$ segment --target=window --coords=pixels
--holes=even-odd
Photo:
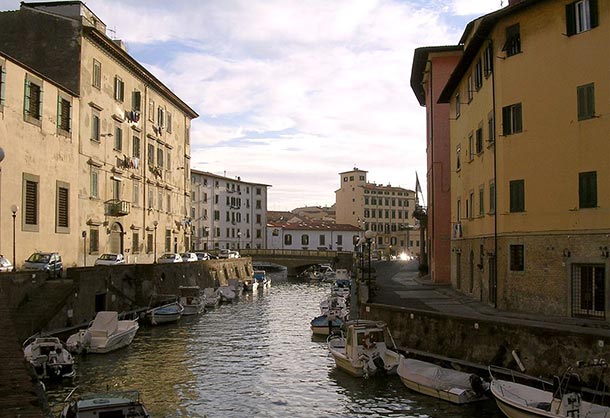
[[[123,130],[119,125],[115,126],[114,145],[114,150],[117,151],[121,152],[123,148],[122,147]]]
[[[579,208],[593,208],[597,207],[597,190],[596,171],[589,172],[579,173]]]
[[[337,235],[337,245],[343,245],[343,236],[341,235]]]
[[[461,145],[458,145],[456,151],[456,169],[458,172],[461,168]]]
[[[139,236],[139,232],[132,232],[132,253],[134,254],[138,254],[140,249]]]
[[[456,216],[457,222],[460,222],[461,220],[461,200],[459,199],[457,200],[456,211]]]
[[[163,209],[163,190],[160,188],[159,187],[157,194],[158,199],[157,200],[157,207],[159,211],[162,211]]]
[[[490,213],[493,214],[495,213],[495,184],[492,180],[489,184],[489,203]]]
[[[349,181],[348,180],[348,177],[344,177],[343,180],[345,182]]]
[[[521,103],[517,103],[519,104],[515,104],[503,107],[503,135],[509,135],[522,132],[522,107]]]
[[[166,170],[170,171],[171,169],[171,155],[169,149],[166,153],[166,163],[165,161]]]
[[[135,134],[132,138],[132,156],[139,159],[141,155],[140,137],[136,135]]]
[[[154,165],[155,157],[155,149],[153,144],[148,144],[147,147],[147,152],[148,164],[150,165]]]
[[[164,126],[165,118],[165,111],[162,107],[158,107],[158,109],[157,122],[159,127],[163,127]]]
[[[23,176],[23,205],[24,209],[23,216],[24,230],[31,231],[38,231],[39,221],[39,176],[36,176],[24,173]]]
[[[57,128],[60,133],[69,134],[71,131],[71,101],[66,97],[60,94],[58,95],[57,118]]]
[[[304,247],[305,246],[309,245],[309,236],[306,234],[305,234],[301,236],[301,243]]]
[[[480,57],[475,65],[474,74],[474,82],[475,90],[477,91],[481,89],[482,88],[483,80],[483,70],[481,58]]]
[[[493,46],[492,42],[489,42],[484,52],[483,59],[483,70],[485,77],[488,77],[493,71],[493,63],[494,55]]]
[[[164,166],[164,153],[162,148],[158,148],[157,151],[157,163],[158,167],[163,168]]]
[[[171,213],[172,209],[171,200],[171,194],[169,191],[166,196],[167,208],[167,212],[170,213]]]
[[[256,189],[256,195],[261,195],[261,189],[262,188],[258,187]]]
[[[257,229],[256,232],[256,238],[258,239],[262,238],[262,231],[261,229]]]
[[[93,198],[98,198],[99,196],[99,172],[98,168],[92,167],[90,173],[90,197]]]
[[[100,142],[100,121],[99,112],[96,110],[92,110],[91,138],[93,141]]]
[[[474,144],[474,137],[472,131],[469,135],[468,139],[469,151],[469,161],[472,161],[474,157],[474,151],[475,153]]]
[[[261,216],[262,215],[258,214],[256,216],[256,222],[257,224],[261,224]]]
[[[135,89],[132,93],[132,108],[131,106],[132,111],[136,112],[140,112],[141,110],[141,92]],[[138,120],[134,120],[135,123]]]
[[[480,186],[479,189],[479,216],[484,216],[484,186]]]
[[[472,101],[473,97],[473,90],[474,92],[473,83],[473,79],[471,75],[468,76],[467,85],[467,96],[469,104]]]
[[[455,97],[455,117],[456,119],[460,117],[460,95],[458,92]]]
[[[166,229],[165,232],[165,252],[170,252],[171,250],[171,229]]]
[[[319,244],[320,246],[324,246],[325,244],[325,237],[326,239],[325,235],[320,235],[319,238]]]
[[[599,319],[605,319],[605,282],[605,268],[604,264],[572,264],[572,316],[579,317],[589,317]]]
[[[148,205],[147,205],[149,209],[153,209],[154,203],[154,186],[150,185],[148,187],[147,201]]]
[[[506,56],[509,57],[517,54],[521,52],[520,28],[519,24],[515,24],[506,28],[505,43],[502,50],[506,52]]]
[[[490,111],[488,115],[488,141],[492,144],[495,140],[495,123],[493,111]]]
[[[124,98],[124,83],[120,77],[119,76],[115,76],[114,81],[114,99],[118,101],[123,102]]]
[[[155,118],[154,120],[155,115],[154,114],[155,104],[153,100],[151,99],[148,104],[148,119],[154,123]]]
[[[146,252],[150,254],[151,253],[153,252],[153,247],[154,243],[153,239],[153,235],[152,233],[148,233],[147,235],[147,239]]]
[[[569,36],[587,31],[598,26],[598,1],[594,0],[579,0],[566,5],[566,27],[567,35]]]
[[[101,89],[101,63],[93,58],[92,84],[96,89]]]
[[[468,207],[467,208],[467,217],[471,219],[474,217],[474,192],[471,192],[469,195]]]
[[[484,128],[480,127],[476,130],[476,153],[479,154],[483,152],[483,129]]]
[[[112,182],[112,189],[113,199],[116,200],[120,200],[121,196],[121,182],[118,178],[114,178]]]
[[[89,233],[89,250],[90,254],[95,254],[99,252],[99,229],[96,227],[91,227]]]
[[[139,180],[135,179],[133,179],[132,186],[132,203],[136,206],[140,205],[139,204],[139,197],[140,193],[138,192],[140,191],[139,184]]]
[[[63,233],[69,233],[69,185],[66,183],[57,181],[56,190],[56,232]]]
[[[594,82],[589,84],[577,87],[577,108],[578,120],[584,120],[589,119],[595,117],[595,107],[594,86]]]
[[[262,208],[261,204],[261,200],[256,200],[256,209],[260,209]]]
[[[4,60],[0,60],[0,113],[3,109],[3,107],[5,103],[5,99],[6,79],[6,65]]]
[[[166,126],[167,132],[171,133],[172,131],[172,114],[168,111],[166,114]]]
[[[524,180],[514,180],[510,182],[510,213],[520,212],[524,212],[525,210]]]
[[[510,271],[524,271],[524,245],[510,245]]]
[[[40,125],[42,117],[42,81],[34,78],[26,74],[24,100],[24,117],[26,121]]]
[[[219,210],[215,210],[214,213],[214,220],[219,221],[220,219],[220,212]]]

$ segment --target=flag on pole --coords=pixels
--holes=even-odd
[[[419,181],[417,171],[416,174],[416,199],[419,204],[419,197],[421,194],[422,203],[423,205],[424,201],[424,198],[420,183]]]

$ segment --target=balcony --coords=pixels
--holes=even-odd
[[[130,202],[119,200],[109,200],[104,203],[105,207],[105,216],[127,216],[130,212]]]

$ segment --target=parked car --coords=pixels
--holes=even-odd
[[[200,261],[209,260],[211,255],[206,252],[196,252],[197,259]]]
[[[240,253],[237,251],[232,250],[232,251],[229,252],[229,258],[240,258]]]
[[[0,254],[0,272],[5,272],[12,271],[13,269],[13,267],[11,263],[7,258]]]
[[[60,254],[56,252],[35,252],[24,262],[24,270],[29,270],[46,271],[51,275],[57,277],[61,275],[63,271],[63,266]]]
[[[107,254],[103,254],[95,261],[95,265],[112,265],[125,264],[125,259],[123,255],[121,254],[109,253],[105,253]]]
[[[181,253],[180,255],[182,258],[183,262],[187,262],[198,261],[198,258],[196,254],[191,252],[184,252],[186,253]]]
[[[157,262],[160,263],[176,263],[183,262],[183,260],[180,254],[176,253],[165,253],[158,258]]]
[[[239,252],[233,250],[225,249],[221,249],[219,252],[219,253],[218,257],[222,259],[234,258],[238,258],[240,257]]]

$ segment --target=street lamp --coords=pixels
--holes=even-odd
[[[16,215],[19,209],[18,205],[13,204],[10,209],[11,209],[13,221],[13,271],[16,271]]]
[[[368,249],[368,265],[367,284],[369,291],[369,298],[370,300],[371,284],[371,250],[372,240],[375,236],[374,232],[369,229],[365,231],[364,235]]]
[[[237,245],[237,249],[240,250],[241,236],[241,231],[238,231],[237,233],[238,241]]]
[[[153,242],[154,250],[154,263],[158,262],[157,261],[156,255],[157,253],[157,249],[156,251],[157,245],[157,237],[156,239],[157,233],[158,222],[156,219],[153,223],[154,227],[154,244]]]

